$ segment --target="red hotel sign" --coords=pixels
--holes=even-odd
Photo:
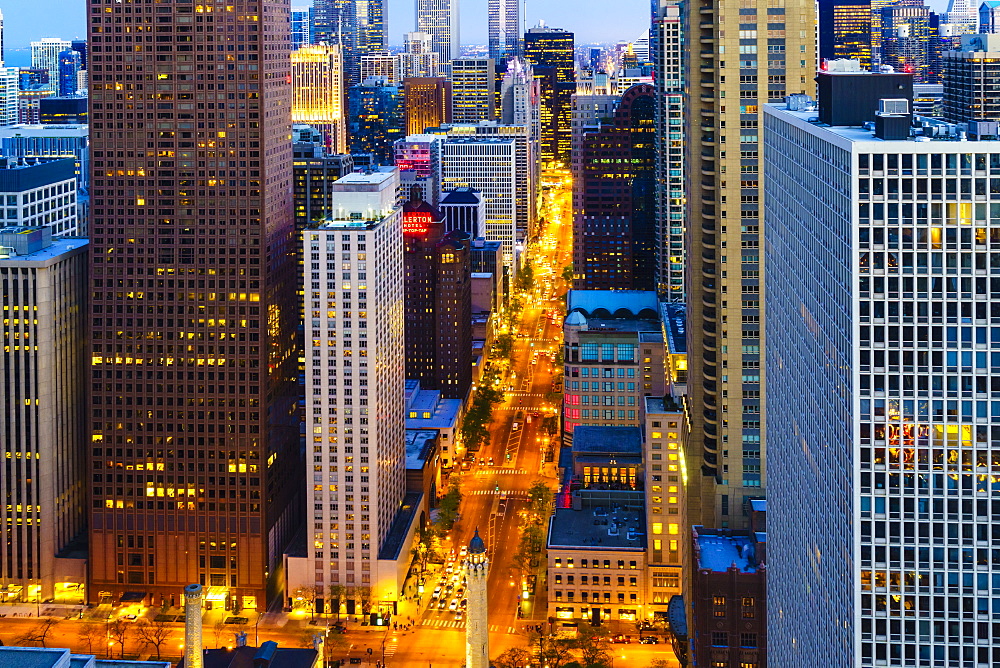
[[[432,215],[428,213],[412,212],[403,214],[403,232],[407,235],[422,235],[427,233],[434,221]]]

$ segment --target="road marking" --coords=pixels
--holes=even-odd
[[[485,469],[479,469],[474,472],[475,475],[485,476],[497,473],[502,474],[526,474],[528,470],[521,468],[514,469],[508,468],[489,468]]]
[[[395,653],[398,646],[398,640],[393,639],[386,644],[384,650],[384,656],[387,658],[392,657]]]
[[[486,490],[473,490],[465,493],[472,495],[483,495],[504,494],[510,497],[523,498],[527,497],[527,491],[515,491],[501,490],[498,492],[492,489],[488,489]]]

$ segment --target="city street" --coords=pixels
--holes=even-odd
[[[569,181],[563,173],[550,174],[540,216],[547,221],[534,239],[528,255],[534,279],[526,294],[511,294],[511,300],[521,300],[525,306],[511,328],[513,351],[504,381],[503,401],[494,406],[490,442],[479,451],[470,470],[456,471],[463,497],[458,522],[443,546],[446,563],[427,572],[423,594],[400,603],[396,629],[348,624],[348,633],[327,635],[327,659],[361,659],[361,668],[375,668],[375,662],[384,660],[387,666],[420,666],[458,668],[464,665],[465,622],[462,607],[461,549],[468,544],[477,528],[486,544],[490,567],[488,583],[490,656],[495,657],[511,646],[528,647],[529,639],[524,627],[546,622],[543,549],[539,553],[531,571],[538,576],[534,595],[522,595],[522,571],[514,562],[520,539],[520,513],[529,507],[528,489],[541,479],[554,491],[561,429],[544,430],[545,419],[558,415],[561,401],[561,352],[564,294],[570,285],[562,273],[571,260],[571,207]],[[217,610],[204,615],[204,647],[233,646],[237,630],[245,630],[252,645],[272,639],[285,647],[310,647],[315,633],[323,633],[328,620],[312,619],[301,611],[260,615],[251,612],[241,625],[233,625],[230,613]],[[105,621],[82,619],[61,619],[49,632],[44,643],[50,647],[69,647],[80,653],[121,655],[121,648]],[[612,645],[612,656],[621,665],[648,666],[655,658],[677,665],[668,645]],[[40,624],[34,607],[0,609],[0,641],[15,645],[19,637]],[[160,647],[162,658],[177,660],[183,648],[182,610],[168,610],[169,626]],[[140,639],[136,625],[126,637],[125,655],[156,659],[156,648]],[[437,598],[432,594],[439,585],[443,588]],[[412,618],[411,629],[402,628]]]

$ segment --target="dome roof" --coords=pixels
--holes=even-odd
[[[580,311],[574,311],[568,315],[565,320],[565,325],[574,326],[580,326],[588,324],[586,318]]]
[[[486,551],[486,547],[484,542],[480,536],[477,528],[474,536],[471,540],[468,547],[468,554],[484,554]]]

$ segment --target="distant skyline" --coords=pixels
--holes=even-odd
[[[541,19],[547,25],[575,32],[577,43],[629,41],[634,40],[649,26],[649,4],[648,0],[629,0],[612,8],[589,0],[583,3],[603,11],[582,12],[580,4],[569,0],[528,0],[523,14],[527,27],[535,26]],[[25,67],[30,64],[29,42],[45,37],[84,38],[86,33],[84,0],[0,0],[5,24],[5,47],[8,65]],[[487,44],[487,0],[461,0],[461,36],[463,44]],[[414,0],[390,0],[389,44],[401,44],[403,33],[414,29]],[[304,6],[310,3],[293,1],[292,6]]]

